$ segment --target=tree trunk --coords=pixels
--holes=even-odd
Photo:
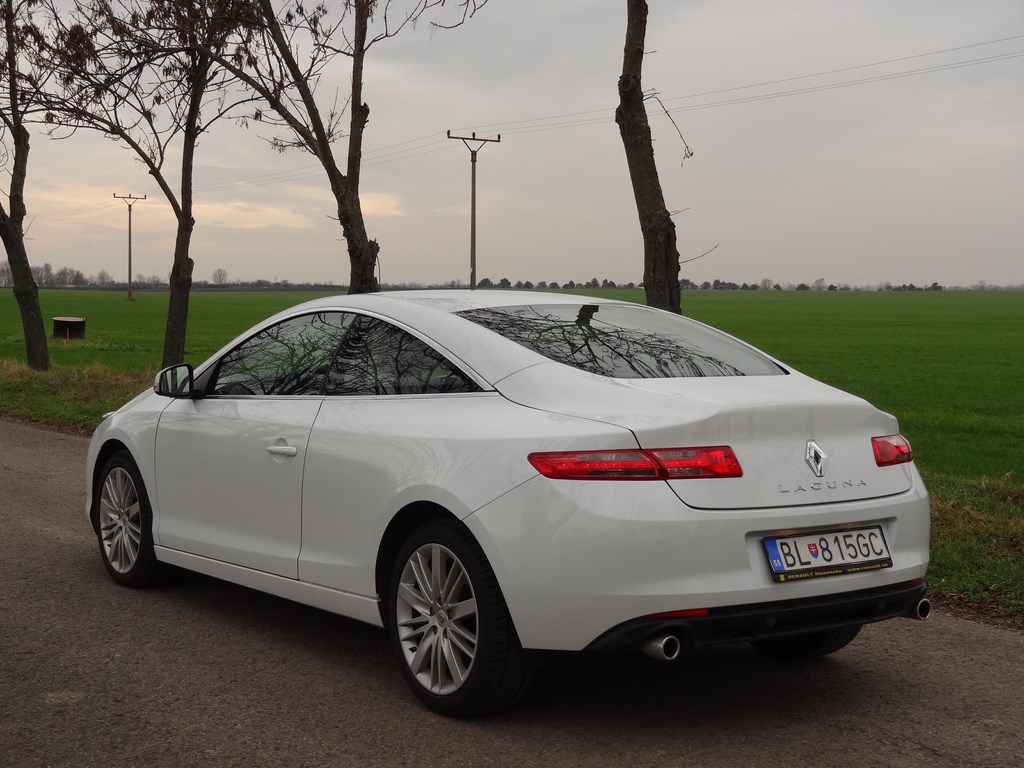
[[[377,254],[379,250],[378,244],[368,238],[357,193],[351,190],[348,179],[332,164],[324,162],[323,166],[328,176],[332,192],[337,204],[338,219],[342,228],[350,261],[350,275],[349,294],[373,292],[379,290],[375,272]]]
[[[46,335],[38,295],[38,289],[31,272],[24,240],[24,220],[27,212],[24,196],[30,147],[29,132],[24,128],[18,81],[18,43],[15,31],[16,19],[12,0],[6,0],[2,8],[6,49],[3,65],[6,82],[7,97],[1,130],[6,130],[14,144],[9,192],[9,213],[0,202],[0,237],[4,244],[12,274],[14,293],[21,316],[26,348],[27,365],[36,370],[47,370],[50,366]]]
[[[175,244],[174,259],[169,281],[169,300],[162,361],[162,368],[184,362],[188,314],[194,262],[189,256],[190,241],[194,223],[193,218],[189,216],[179,221]]]
[[[188,107],[183,126],[183,138],[180,187],[180,206],[175,200],[162,174],[155,168],[151,168],[151,173],[161,186],[176,215],[177,227],[172,267],[169,282],[169,295],[167,321],[165,332],[162,366],[166,367],[183,363],[186,343],[188,315],[194,263],[190,256],[190,244],[195,222],[193,214],[193,202],[194,158],[200,132],[200,112],[212,62],[211,58],[201,57],[197,62],[191,76],[191,90]]]
[[[14,293],[20,312],[25,342],[27,364],[33,369],[42,371],[50,369],[50,361],[45,330],[38,295],[38,288],[32,275],[25,246],[23,225],[27,210],[24,199],[24,190],[27,177],[27,168],[30,145],[28,132],[22,124],[16,96],[9,102],[12,113],[7,121],[14,143],[13,161],[9,194],[10,213],[0,203],[0,237],[3,241],[12,275]],[[8,58],[15,55],[10,19],[14,17],[9,1],[6,8],[8,32],[7,36]],[[13,61],[8,59],[8,75],[13,74]]]
[[[626,156],[644,243],[644,285],[648,305],[680,314],[679,263],[675,226],[666,207],[655,161],[650,128],[645,107],[641,79],[647,16],[647,3],[643,0],[627,0],[627,23],[622,74],[618,82],[620,102],[615,114]]]
[[[42,371],[51,368],[44,323],[38,297],[38,289],[31,272],[20,226],[13,226],[5,211],[0,208],[0,232],[6,251],[12,274],[14,287],[13,292],[20,311],[25,342],[27,363],[33,369]]]
[[[374,292],[380,289],[375,274],[379,245],[368,238],[361,210],[358,194],[343,187],[336,187],[332,184],[338,207],[338,216],[343,230],[350,262],[350,273],[349,294]]]
[[[355,22],[352,57],[353,62],[350,107],[350,126],[347,158],[346,179],[336,186],[332,180],[339,211],[339,220],[342,225],[350,260],[350,277],[349,294],[378,291],[379,287],[375,274],[379,245],[368,238],[359,198],[361,155],[364,130],[369,116],[369,108],[362,100],[363,73],[368,25],[375,3],[371,0],[355,0]]]

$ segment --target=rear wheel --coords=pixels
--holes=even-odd
[[[445,715],[468,716],[511,706],[524,695],[533,676],[532,654],[522,649],[506,605],[490,565],[476,541],[457,521],[436,519],[415,530],[402,546],[394,567],[389,592],[389,632],[404,678],[417,697],[430,708]]]
[[[778,658],[797,660],[818,658],[838,651],[854,640],[860,631],[862,625],[850,626],[752,642],[752,646],[762,653]]]
[[[127,451],[120,451],[112,456],[105,464],[101,473],[95,499],[95,518],[98,542],[103,563],[111,577],[120,584],[131,587],[143,587],[155,582],[160,574],[160,566],[155,557],[152,534],[152,512],[147,494],[137,467]]]

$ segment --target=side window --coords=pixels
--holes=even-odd
[[[329,372],[326,388],[327,395],[357,396],[378,395],[412,395],[446,393],[478,392],[480,388],[437,351],[410,334],[386,322],[371,317],[359,316],[352,323]]]
[[[221,361],[211,390],[214,395],[278,395],[285,396],[322,394],[330,362],[346,327],[351,323],[353,316],[335,312],[310,314],[290,319],[263,330],[226,355]]]

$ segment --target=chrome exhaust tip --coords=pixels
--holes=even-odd
[[[931,602],[926,598],[922,598],[904,614],[904,618],[919,620],[927,620],[931,614]]]
[[[681,649],[681,644],[677,636],[671,635],[665,635],[652,638],[644,643],[642,647],[643,652],[649,656],[656,659],[666,661],[673,661],[679,657]]]
[[[912,613],[912,618],[919,620],[924,620],[928,619],[931,613],[931,602],[926,598],[922,598],[915,606]]]

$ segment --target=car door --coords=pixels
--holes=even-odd
[[[513,407],[494,392],[485,392],[454,363],[420,338],[382,319],[359,315],[351,324],[328,374],[325,398],[310,437],[303,495],[303,521],[299,579],[366,598],[375,595],[374,566],[380,541],[396,496],[419,492],[414,486],[425,476],[441,477],[461,471],[453,456],[475,449],[480,428],[499,410]]]
[[[291,318],[265,328],[220,359],[204,389],[204,398],[175,400],[163,412],[157,430],[155,463],[157,506],[156,534],[159,545],[236,565],[297,579],[297,559],[301,541],[302,476],[308,438],[322,400],[327,371],[347,321],[341,313],[313,313]]]

